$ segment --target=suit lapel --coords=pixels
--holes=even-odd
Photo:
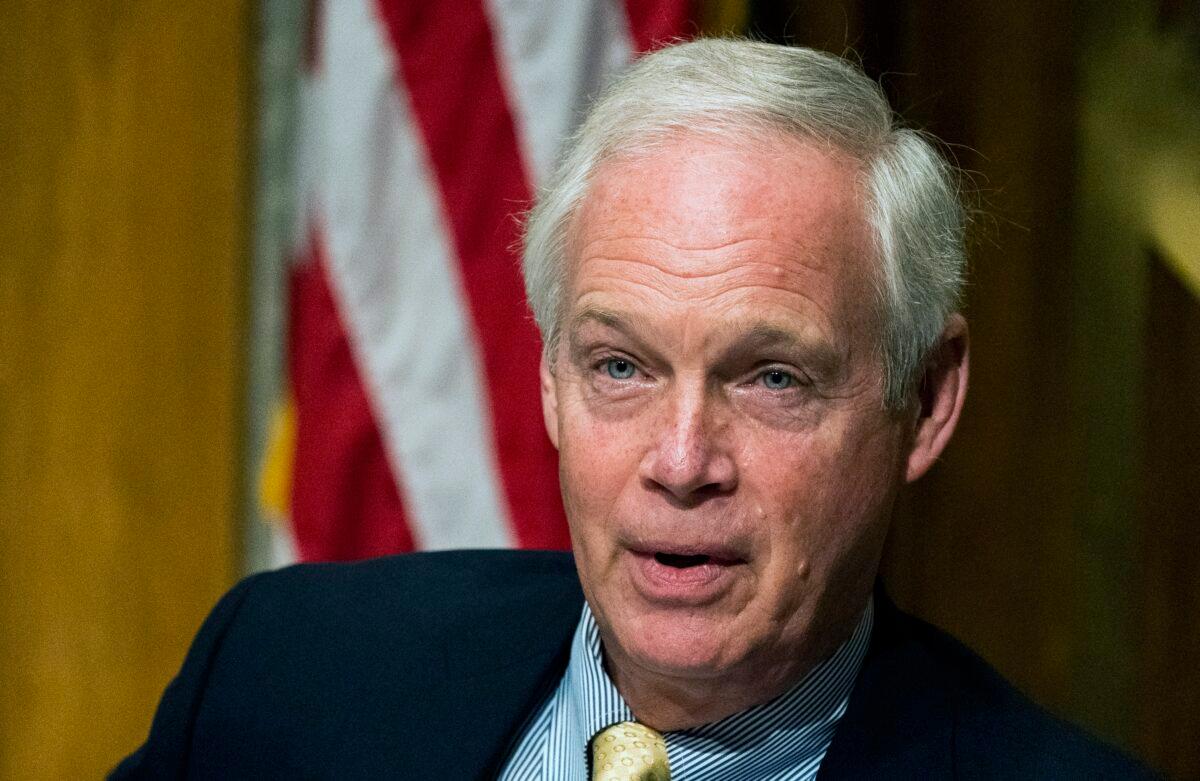
[[[558,683],[568,660],[569,642],[560,653],[533,656],[516,665],[447,682],[448,691],[440,701],[444,703],[468,703],[468,707],[452,707],[442,712],[440,721],[448,726],[458,738],[456,745],[446,752],[439,766],[445,769],[444,778],[489,779],[497,776],[518,738],[521,729],[539,705]]]
[[[544,595],[516,610],[502,608],[463,626],[447,642],[445,676],[435,683],[425,706],[429,755],[424,770],[437,766],[439,778],[496,778],[526,722],[560,680],[568,660],[571,639],[582,609],[582,595],[575,589],[547,600]]]
[[[903,615],[878,588],[876,594],[876,621],[871,643],[848,706],[820,768],[818,780],[877,778],[902,779],[936,779],[953,777],[954,703],[942,672],[914,638]]]

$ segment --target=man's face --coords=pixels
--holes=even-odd
[[[684,679],[750,674],[785,679],[800,665],[830,652],[863,605],[874,576],[896,488],[904,474],[904,423],[884,410],[872,277],[875,261],[854,162],[793,140],[778,139],[741,149],[685,135],[647,157],[608,163],[600,169],[575,223],[560,345],[552,370],[542,367],[547,426],[560,454],[561,483],[581,580],[601,628],[607,653],[617,666]]]

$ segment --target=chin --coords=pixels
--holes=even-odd
[[[727,625],[695,616],[665,616],[657,613],[641,616],[621,626],[614,627],[618,646],[631,663],[645,670],[669,677],[692,677],[703,678],[718,675],[737,663],[744,654],[738,652],[729,641]]]

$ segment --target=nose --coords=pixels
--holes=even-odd
[[[652,433],[653,440],[640,465],[640,477],[647,488],[665,494],[675,505],[694,506],[710,498],[730,493],[737,485],[737,465],[727,443],[725,418],[717,400],[706,397],[702,389],[673,394],[665,400]]]

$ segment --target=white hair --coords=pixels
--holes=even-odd
[[[965,263],[963,243],[965,213],[959,197],[956,171],[921,133],[898,126],[882,90],[857,67],[839,57],[807,49],[734,39],[705,39],[668,47],[642,57],[604,91],[570,141],[561,161],[526,219],[522,268],[529,300],[551,362],[558,344],[563,292],[568,270],[568,248],[573,219],[587,193],[594,173],[601,164],[616,157],[647,154],[679,133],[713,136],[741,144],[780,134],[831,147],[859,160],[868,217],[881,268],[876,281],[882,325],[878,348],[882,357],[884,402],[896,410],[904,407],[949,317],[959,306]]]

